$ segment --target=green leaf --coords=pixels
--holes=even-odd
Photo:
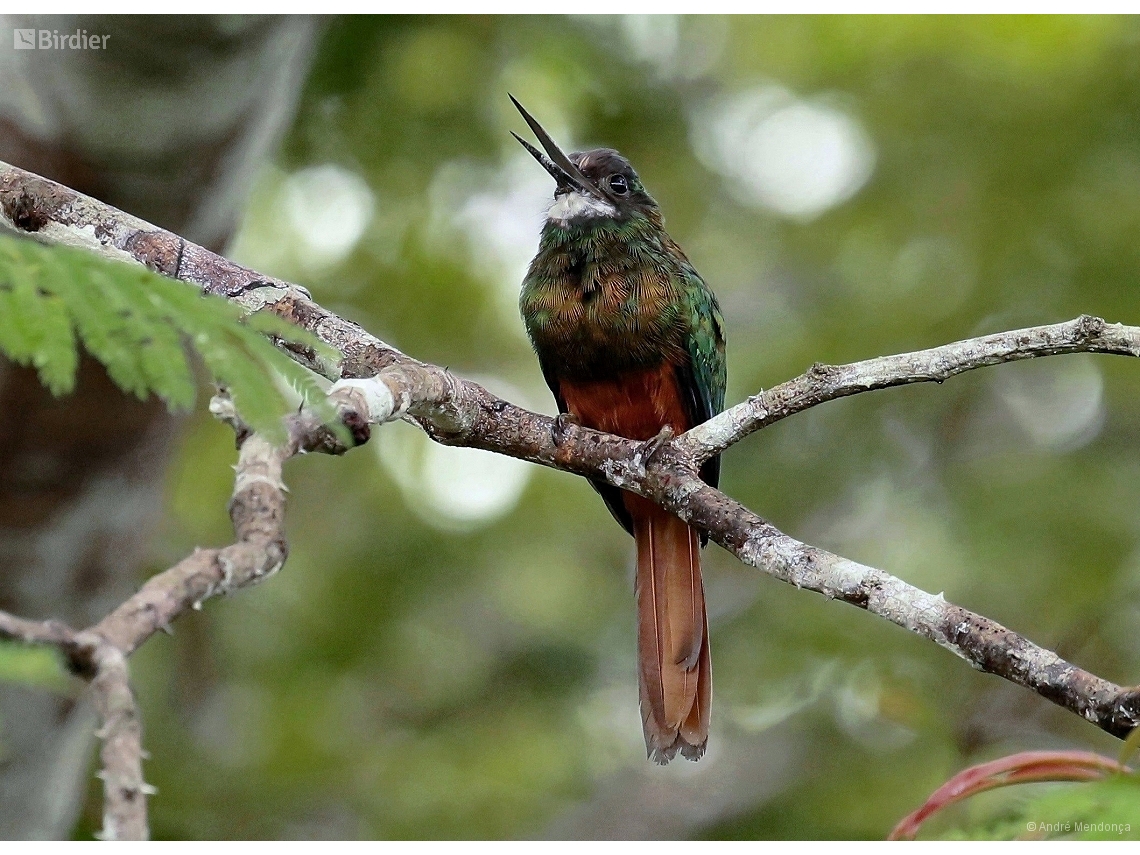
[[[0,234],[0,354],[19,364],[36,368],[43,383],[57,396],[73,390],[81,345],[105,367],[110,377],[123,391],[144,398],[154,393],[175,410],[192,407],[197,386],[190,353],[196,353],[214,380],[228,387],[241,416],[256,430],[280,436],[280,418],[289,410],[285,389],[291,386],[309,406],[320,405],[325,398],[315,376],[274,346],[274,341],[313,351],[323,360],[335,360],[339,354],[314,336],[283,319],[267,314],[244,317],[241,308],[219,297],[206,296],[193,287],[131,264],[106,259],[89,252],[63,247],[47,247],[29,240]]]

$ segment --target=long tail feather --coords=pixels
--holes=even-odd
[[[642,716],[648,755],[658,763],[665,764],[679,752],[692,761],[703,755],[707,741],[711,696],[711,667],[699,548],[699,534],[679,519],[649,501],[627,494],[626,502],[632,516],[637,547],[637,578],[639,677]]]

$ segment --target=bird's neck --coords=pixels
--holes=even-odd
[[[622,218],[594,216],[583,216],[565,220],[554,217],[548,217],[542,230],[539,248],[540,257],[546,251],[594,254],[601,252],[625,252],[636,246],[660,246],[664,233],[662,220],[658,212],[651,211]]]

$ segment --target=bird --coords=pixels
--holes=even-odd
[[[717,299],[680,248],[665,231],[662,212],[627,159],[611,148],[599,148],[566,155],[512,94],[507,93],[544,150],[511,133],[557,182],[541,232],[538,250],[530,264],[520,291],[520,312],[545,379],[556,400],[555,440],[573,423],[646,443],[652,449],[722,411],[727,377],[723,321]],[[599,480],[591,481],[613,516],[635,538],[639,701],[648,758],[664,766],[678,754],[693,761],[704,755],[708,739],[711,704],[711,661],[700,552],[708,537],[650,500]],[[700,478],[716,488],[720,473],[719,456],[702,463]]]

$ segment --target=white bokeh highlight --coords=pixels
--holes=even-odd
[[[395,423],[385,427],[374,446],[383,467],[397,485],[407,506],[429,525],[444,531],[469,531],[485,526],[506,515],[516,507],[530,479],[533,467],[524,461],[478,449],[448,446],[433,442],[420,429],[404,423]],[[525,397],[514,387],[497,377],[473,376],[469,378],[508,400],[522,401]]]
[[[821,100],[801,100],[781,86],[766,85],[717,100],[694,113],[692,129],[693,146],[703,163],[726,178],[728,191],[742,204],[765,209],[793,220],[810,221],[854,196],[872,176],[876,158],[874,144],[857,119],[838,107]]]
[[[306,266],[314,268],[330,267],[345,259],[360,241],[373,217],[375,206],[373,193],[363,178],[339,165],[329,163],[303,168],[287,177],[282,188],[282,196],[286,217],[300,256]]]
[[[1098,435],[1106,418],[1103,377],[1094,357],[1088,354],[1076,354],[1059,359],[1033,360],[1007,367],[994,374],[994,387],[1000,399],[1026,436],[1038,447],[1055,451],[1075,449],[1085,445]]]
[[[676,15],[661,14],[655,15],[630,14],[621,16],[620,21],[621,31],[632,54],[639,61],[650,63],[663,72],[670,71],[675,64],[681,41],[679,20]]]
[[[539,235],[548,209],[553,201],[555,182],[520,146],[518,153],[509,159],[489,182],[461,202],[456,213],[456,220],[466,232],[471,250],[479,266],[502,282],[517,312],[518,291],[531,259],[537,250]]]
[[[620,33],[626,54],[635,61],[647,65],[658,79],[673,80],[693,80],[710,73],[722,59],[731,26],[725,19],[711,16],[684,16],[659,14],[630,14],[619,16],[596,16],[591,18],[599,35],[603,38],[610,38],[615,29]]]
[[[435,244],[444,252],[461,252],[464,262],[470,264],[488,284],[504,329],[525,338],[518,306],[520,288],[531,259],[536,252],[546,209],[553,203],[554,180],[519,146],[499,168],[493,169],[458,161],[444,165],[437,173],[429,190],[431,209],[429,227]]]

